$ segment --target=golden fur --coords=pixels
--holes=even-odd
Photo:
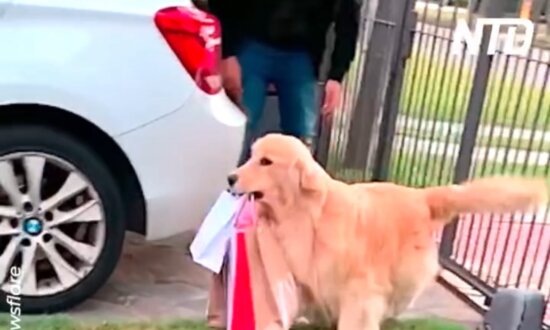
[[[251,159],[235,171],[234,190],[241,193],[253,193],[260,197],[258,201],[260,216],[269,220],[276,236],[281,244],[290,267],[297,281],[304,289],[304,304],[320,308],[337,324],[339,330],[378,330],[383,319],[399,315],[434,278],[438,271],[437,245],[433,234],[460,212],[499,212],[524,211],[547,202],[547,187],[543,180],[500,177],[473,180],[462,185],[417,189],[387,183],[347,184],[333,179],[314,161],[309,151],[298,139],[278,134],[269,134],[253,144]]]

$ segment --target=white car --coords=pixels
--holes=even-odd
[[[218,195],[226,186],[226,175],[237,163],[244,131],[245,117],[221,89],[218,70],[221,36],[218,20],[195,8],[189,0],[0,0],[0,309],[7,310],[6,296],[20,293],[23,311],[29,313],[59,311],[78,304],[98,290],[112,272],[119,258],[126,229],[142,234],[149,239],[159,239],[195,229]]]

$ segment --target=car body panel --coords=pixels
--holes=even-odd
[[[196,229],[220,193],[227,188],[226,175],[236,166],[242,143],[244,127],[246,118],[224,93],[209,97],[198,91],[190,97],[188,103],[174,113],[137,130],[118,137],[117,141],[127,153],[134,165],[146,196],[148,217],[147,230],[147,239],[159,239]]]
[[[0,38],[5,46],[0,54],[0,111],[8,104],[41,104],[71,112],[92,123],[114,139],[126,155],[137,174],[146,203],[148,239],[159,239],[195,228],[225,185],[225,176],[236,165],[244,133],[245,117],[222,91],[215,95],[208,95],[199,89],[173,53],[154,24],[154,14],[159,9],[174,5],[192,6],[190,0],[13,0],[10,6],[0,7],[4,12],[0,19]]]
[[[51,106],[70,111],[86,119],[105,130],[112,137],[134,129],[180,108],[196,87],[160,34],[154,23],[154,14],[158,9],[177,4],[191,5],[188,0],[176,1],[137,0],[133,1],[79,0],[16,0],[5,10],[0,22],[0,38],[3,42],[3,49],[0,53],[0,105],[28,103]]]

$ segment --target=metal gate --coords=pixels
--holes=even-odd
[[[503,54],[500,50],[493,55],[485,55],[489,43],[490,31],[485,28],[478,56],[466,55],[464,46],[461,56],[451,55],[452,35],[458,19],[465,19],[472,23],[476,16],[503,17],[509,9],[498,5],[498,1],[484,1],[474,8],[464,1],[454,0],[450,6],[440,3],[409,0],[369,1],[365,6],[363,21],[364,30],[356,59],[345,81],[345,95],[341,111],[322,126],[317,157],[335,177],[349,181],[387,180],[411,186],[441,185],[460,182],[469,178],[494,174],[515,174],[550,177],[550,91],[548,86],[550,69],[550,39],[537,38],[527,57]],[[547,210],[536,214],[462,216],[444,230],[441,236],[441,261],[444,267],[459,276],[486,298],[491,297],[497,287],[520,287],[540,290],[548,297],[550,293],[550,217]]]

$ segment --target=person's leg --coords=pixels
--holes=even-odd
[[[278,75],[276,76],[274,81],[277,91],[279,99],[281,128],[284,134],[291,135],[299,138],[311,148],[315,139],[317,122],[319,114],[316,93],[317,80],[312,60],[306,52],[289,52],[279,56],[276,63]]]
[[[250,147],[252,142],[257,136],[265,104],[267,87],[269,82],[269,71],[271,60],[269,54],[261,47],[253,43],[245,43],[245,44],[238,55],[238,59],[241,66],[242,75],[243,103],[247,116],[247,123],[244,141],[238,166],[244,164],[250,156]]]

